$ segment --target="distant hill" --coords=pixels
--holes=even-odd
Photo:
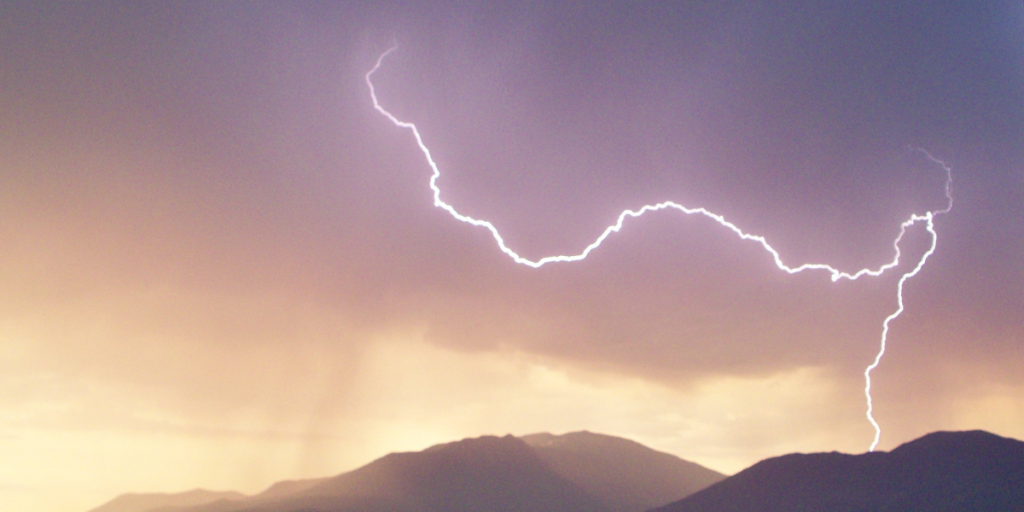
[[[439,445],[420,452],[390,454],[354,471],[329,478],[277,483],[262,493],[240,501],[229,499],[207,502],[197,506],[161,508],[149,512],[297,512],[301,511],[364,512],[642,512],[652,507],[668,503],[722,479],[724,475],[625,439],[586,432],[578,432],[564,435],[536,434],[521,438],[488,436]]]
[[[320,482],[308,489],[272,502],[235,504],[227,509],[222,502],[214,507],[196,507],[188,512],[240,511],[253,512],[293,512],[320,511],[343,512],[526,512],[549,511],[574,512],[611,512],[599,500],[556,473],[523,441],[512,436],[500,437],[488,436],[435,446],[421,452],[390,454],[356,470]]]
[[[156,509],[170,507],[187,507],[214,502],[219,500],[236,501],[247,498],[244,494],[232,491],[220,492],[198,489],[180,493],[154,493],[138,494],[132,493],[119,496],[107,503],[88,512],[146,512]]]
[[[678,500],[724,479],[725,475],[669,454],[656,451],[633,441],[584,431],[557,436],[544,433],[521,437],[555,472],[571,481],[593,496],[598,497],[612,512],[640,512]]]
[[[1001,437],[982,431],[936,432],[902,445],[890,452],[879,452],[851,455],[837,453],[793,454],[765,460],[737,474],[688,497],[657,510],[661,512],[840,512],[867,511],[912,512],[1024,512],[1024,442]]]
[[[250,499],[259,500],[270,500],[277,499],[301,492],[305,491],[328,479],[326,478],[318,478],[316,479],[290,480],[278,482],[272,485],[261,493],[255,495]]]

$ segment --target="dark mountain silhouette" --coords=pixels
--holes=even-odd
[[[1024,442],[1001,437],[982,431],[936,432],[902,445],[890,452],[879,452],[851,455],[837,453],[793,454],[765,460],[733,476],[679,501],[661,508],[656,512],[843,512],[866,511],[905,512],[1024,512]]]
[[[224,500],[193,507],[161,509],[157,512],[309,512],[314,511],[359,512],[499,512],[639,512],[670,502],[706,485],[721,480],[725,476],[697,465],[624,439],[584,432],[562,435],[538,434],[524,437],[484,437],[434,446],[421,452],[391,454],[354,471],[326,479],[279,483],[260,494],[240,502]]]
[[[197,505],[189,506],[164,506],[146,510],[146,512],[180,512],[186,510],[192,512],[229,512],[243,509],[249,509],[261,504],[271,503],[305,491],[328,479],[326,478],[318,478],[316,479],[290,480],[278,482],[261,492],[251,496],[245,496],[241,499],[231,498],[211,500]]]
[[[571,481],[590,494],[601,499],[612,512],[640,512],[678,500],[724,479],[725,475],[665,453],[656,451],[630,440],[583,431],[557,436],[544,433],[521,437],[557,473]]]
[[[235,510],[246,504],[248,506],[252,504],[271,501],[304,491],[327,479],[316,479],[296,480],[277,482],[259,494],[250,496],[234,491],[215,492],[200,489],[179,493],[168,493],[124,494],[88,512],[172,512],[195,509],[199,507],[212,512]]]
[[[557,474],[523,441],[512,436],[500,437],[488,436],[435,446],[421,452],[390,454],[356,470],[320,482],[308,489],[274,501],[233,504],[222,502],[194,508],[182,509],[191,512],[309,512],[313,511],[348,512],[530,512],[543,511],[586,512],[609,512],[609,508],[570,481]]]
[[[186,507],[215,502],[219,500],[230,501],[237,501],[247,498],[244,494],[232,491],[220,492],[198,489],[180,493],[149,493],[141,494],[131,493],[122,495],[88,512],[146,512],[156,509],[170,507]]]
[[[328,479],[326,478],[318,478],[316,479],[290,480],[278,482],[272,485],[261,493],[255,495],[250,499],[261,500],[271,500],[280,498],[305,491]]]

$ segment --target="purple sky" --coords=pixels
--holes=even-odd
[[[786,276],[763,251],[706,220],[663,211],[629,223],[583,262],[528,269],[501,255],[487,232],[458,222],[432,204],[428,167],[413,138],[374,111],[363,76],[395,40],[400,45],[374,77],[383,106],[418,126],[442,170],[442,197],[461,212],[494,222],[511,247],[528,258],[580,251],[625,209],[666,200],[717,212],[747,231],[765,236],[787,263],[824,262],[848,271],[887,263],[902,219],[944,206],[942,169],[906,147],[922,147],[953,168],[954,211],[937,219],[938,250],[905,290],[907,310],[892,326],[889,352],[873,376],[883,450],[932,430],[980,428],[1024,439],[1024,25],[1024,3],[1006,2],[932,2],[909,7],[887,2],[784,2],[756,7],[526,3],[250,3],[2,5],[0,21],[0,454],[0,509],[84,510],[122,492],[225,488],[254,492],[277,480],[337,474],[384,454],[468,436],[586,429],[622,435],[728,473],[785,451],[864,451],[874,435],[864,416],[863,371],[877,351],[882,320],[895,309],[897,274],[834,284],[822,272]],[[909,262],[918,260],[929,240],[920,226],[901,245]]]

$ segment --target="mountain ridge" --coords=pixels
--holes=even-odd
[[[626,439],[583,431],[557,435],[543,433],[517,437],[485,436],[436,445],[419,452],[391,453],[355,470],[327,478],[278,482],[257,495],[237,499],[238,493],[192,494],[217,499],[204,504],[128,510],[109,507],[144,495],[124,495],[91,512],[611,512],[1012,512],[1024,512],[1024,442],[978,430],[953,432],[933,432],[903,444],[890,451],[853,454],[835,452],[787,454],[765,459],[730,477]]]
[[[572,512],[640,512],[675,500],[726,476],[695,464],[626,439],[583,431],[560,435],[534,434],[520,438],[510,436],[485,436],[435,445],[419,452],[391,453],[357,469],[331,477],[275,483],[262,492],[242,499],[220,499],[189,506],[162,506],[144,512],[280,512],[296,510],[439,512],[498,510],[511,512],[545,510]],[[622,461],[630,461],[631,470],[624,467]],[[89,512],[142,512],[111,510]]]
[[[558,472],[607,504],[616,512],[629,512],[648,509],[674,501],[722,480],[725,475],[669,454],[657,451],[632,440],[584,431],[578,431],[557,436],[545,433],[522,436],[523,440],[537,451],[539,456]],[[638,510],[637,504],[644,506]]]
[[[763,460],[732,476],[678,501],[650,512],[835,512],[873,510],[892,512],[1024,512],[1024,442],[976,430],[960,432],[935,432],[903,444],[889,452],[872,452],[855,455],[837,453],[789,454]]]
[[[178,508],[199,505],[220,500],[231,501],[236,501],[248,498],[245,494],[235,491],[212,491],[204,489],[194,489],[189,491],[178,493],[128,493],[117,496],[112,500],[88,511],[89,512],[148,512],[170,507]]]

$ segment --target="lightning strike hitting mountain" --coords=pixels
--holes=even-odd
[[[913,268],[900,277],[897,287],[897,297],[898,309],[883,320],[880,348],[874,360],[864,371],[867,407],[866,416],[876,433],[868,451],[874,451],[880,440],[881,428],[873,416],[873,406],[871,394],[871,372],[878,367],[885,352],[891,322],[904,312],[903,289],[907,280],[918,274],[937,247],[937,233],[933,222],[937,215],[950,212],[953,203],[951,193],[952,176],[950,167],[923,149],[913,148],[922,153],[930,160],[943,168],[946,174],[945,195],[948,201],[945,208],[912,215],[901,224],[899,233],[893,242],[894,256],[892,260],[875,269],[865,268],[850,272],[842,271],[824,263],[806,263],[793,267],[784,263],[779,253],[761,236],[747,233],[720,215],[709,211],[702,207],[692,208],[670,201],[643,206],[635,210],[625,210],[619,215],[615,224],[609,226],[590,244],[577,254],[548,256],[533,260],[521,256],[506,245],[497,228],[489,221],[477,219],[460,213],[451,205],[441,199],[441,191],[437,184],[440,171],[415,124],[398,119],[379,104],[371,77],[380,67],[385,57],[397,50],[397,44],[381,54],[373,68],[364,77],[369,88],[374,108],[396,126],[410,130],[432,171],[429,185],[433,193],[435,206],[443,209],[456,219],[462,222],[487,229],[492,235],[500,250],[516,262],[536,269],[548,263],[580,261],[584,259],[613,233],[620,232],[626,219],[640,217],[648,212],[666,209],[675,209],[687,215],[698,215],[709,218],[735,234],[742,240],[755,242],[770,254],[776,266],[782,271],[792,274],[810,270],[827,272],[833,282],[843,279],[854,280],[866,275],[876,277],[899,265],[901,253],[899,244],[908,229],[922,221],[931,238],[931,244]]]

